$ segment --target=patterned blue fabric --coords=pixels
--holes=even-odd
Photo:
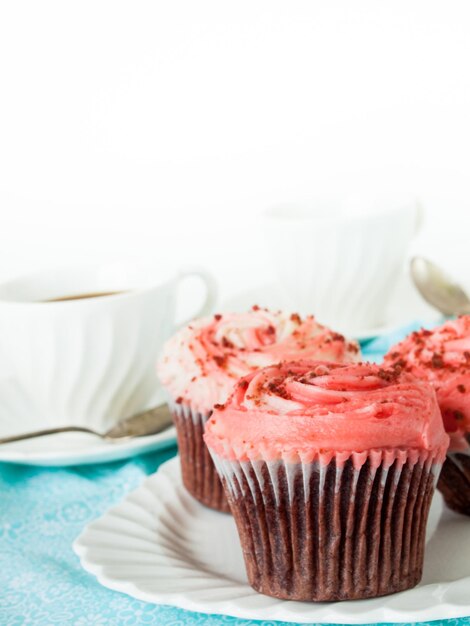
[[[138,485],[161,464],[177,452],[172,448],[165,451],[152,453],[126,461],[93,466],[46,469],[4,464],[0,464],[0,626],[49,626],[54,624],[80,626],[132,626],[137,625],[186,626],[227,624],[231,626],[281,626],[281,622],[240,620],[233,618],[192,613],[171,607],[147,604],[100,586],[94,577],[82,570],[70,546],[85,525],[100,515]],[[375,340],[364,346],[364,352],[376,360],[394,342],[409,332],[408,328],[391,337]],[[470,618],[430,622],[435,625],[459,626],[470,625]]]

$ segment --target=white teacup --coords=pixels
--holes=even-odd
[[[299,205],[279,205],[264,212],[264,226],[276,275],[292,308],[304,314],[313,313],[321,321],[340,331],[352,335],[383,325],[388,302],[401,272],[410,241],[415,233],[418,221],[418,207],[413,203],[387,205],[371,202],[350,204],[338,201],[316,202]]]
[[[194,316],[207,314],[213,305],[215,294],[214,280],[206,273],[198,269],[189,269],[164,280],[156,280],[151,270],[121,265],[69,270],[46,271],[33,275],[16,279],[0,285],[0,358],[2,374],[26,394],[35,411],[35,415],[12,415],[15,421],[6,430],[20,432],[28,429],[68,425],[87,425],[102,432],[121,419],[141,411],[154,401],[158,387],[155,368],[157,355],[163,343],[175,328],[176,289],[181,280],[191,275],[199,276],[204,282],[207,291],[204,305]],[[88,295],[79,299],[64,298]],[[117,291],[112,295],[95,295]]]

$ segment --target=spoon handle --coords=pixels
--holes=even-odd
[[[70,432],[82,432],[92,434],[101,437],[103,436],[91,429],[85,427],[73,426],[68,426],[66,427],[60,427],[35,431],[27,433],[24,433],[12,436],[0,438],[0,444],[4,444],[22,440],[45,436],[59,433]]]
[[[168,428],[172,423],[172,417],[167,405],[165,404],[147,410],[123,420],[103,434],[104,439],[111,441],[115,441],[151,435],[159,433]]]

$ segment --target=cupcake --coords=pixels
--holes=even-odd
[[[204,426],[211,413],[214,405],[225,402],[237,381],[242,377],[260,368],[284,360],[304,358],[314,358],[340,362],[358,360],[359,348],[355,342],[349,342],[341,335],[330,330],[316,322],[312,315],[303,320],[296,314],[273,313],[255,306],[251,311],[244,313],[217,314],[212,317],[195,321],[172,337],[165,346],[158,365],[159,377],[169,396],[169,404],[176,424],[183,482],[189,492],[203,504],[221,511],[229,511],[228,504],[208,451],[203,441]]]
[[[458,512],[470,515],[470,316],[462,316],[432,330],[423,329],[412,333],[400,343],[391,348],[383,361],[390,366],[410,372],[416,376],[431,383],[435,389],[445,428],[450,436],[450,444],[446,460],[442,470],[438,485],[449,507]]]
[[[206,426],[205,440],[222,480],[239,532],[249,582],[255,590],[276,598],[307,601],[326,601],[368,598],[398,592],[415,586],[421,580],[426,524],[434,487],[448,444],[434,392],[430,385],[408,374],[370,364],[341,364],[299,361],[271,366],[253,373],[239,381],[232,396],[225,405],[215,409]]]

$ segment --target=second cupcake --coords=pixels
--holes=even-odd
[[[358,360],[360,347],[354,342],[349,342],[342,336],[317,323],[312,316],[302,319],[296,314],[275,313],[256,307],[246,313],[231,313],[195,321],[172,337],[165,346],[158,365],[159,378],[169,395],[169,403],[176,424],[183,482],[188,491],[203,504],[221,511],[230,511],[220,482],[203,439],[204,426],[215,405],[225,402],[240,378],[260,368],[285,360],[314,358],[328,361],[347,362]]]

